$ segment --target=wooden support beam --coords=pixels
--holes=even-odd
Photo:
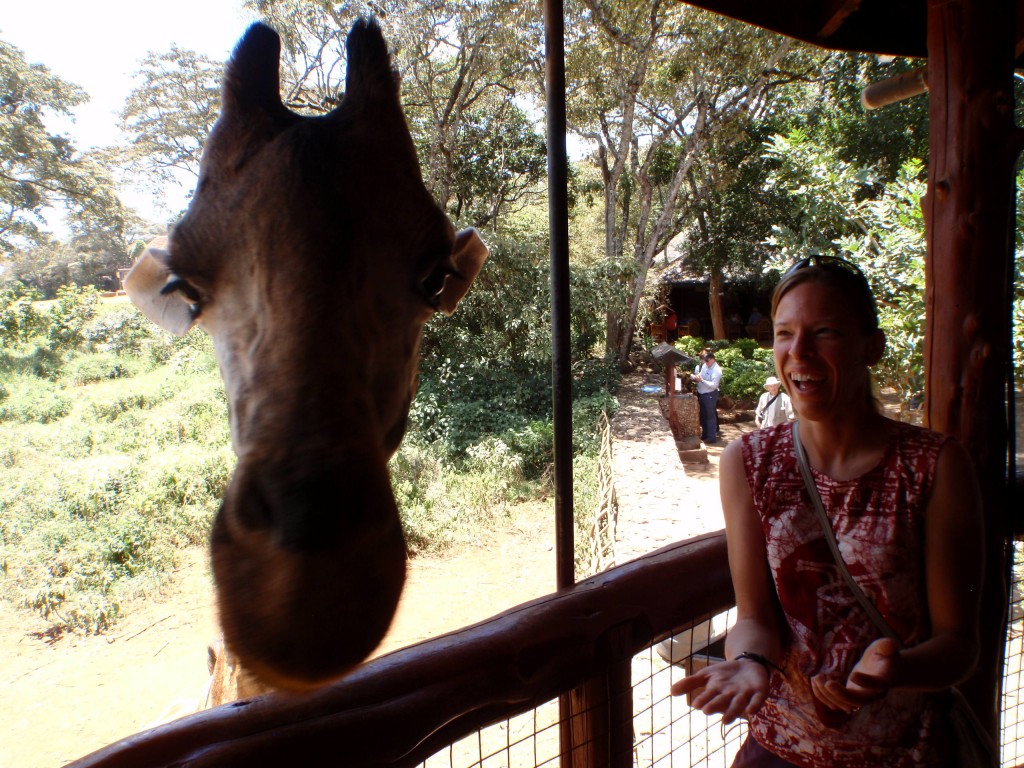
[[[1012,92],[1015,4],[1004,0],[928,0],[928,64],[931,146],[928,192],[924,204],[927,232],[926,415],[931,428],[957,436],[975,461],[985,518],[986,575],[981,602],[981,659],[979,669],[963,690],[992,734],[997,734],[1006,602],[1006,567],[1004,559],[1008,512],[1006,383],[1011,322],[1008,274],[1012,262],[1015,141]]]

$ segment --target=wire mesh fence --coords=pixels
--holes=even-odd
[[[1003,692],[1000,733],[1002,767],[1011,768],[1024,763],[1024,698],[1021,693],[1022,672],[1024,668],[1024,609],[1022,602],[1024,574],[1024,543],[1018,541],[1013,543],[1013,563],[1011,572],[1003,681]]]
[[[690,707],[687,697],[672,697],[669,692],[671,684],[682,677],[724,657],[724,640],[735,617],[734,610],[698,621],[633,659],[634,719],[634,766],[691,766],[695,768],[716,768],[729,766],[746,733],[745,724],[738,721],[729,726],[723,724],[720,716],[709,717]]]
[[[673,697],[669,688],[678,679],[723,655],[724,639],[734,619],[734,610],[697,621],[633,657],[631,665],[632,706],[632,764],[638,768],[729,768],[748,730],[743,720],[726,727],[719,716],[708,717],[689,706],[686,697]],[[561,725],[559,702],[554,699],[537,708],[491,725],[441,750],[423,763],[424,768],[531,768],[562,766],[559,735]],[[1024,585],[1024,543],[1014,545],[1001,719],[1001,765],[1008,768],[1024,764],[1024,696],[1020,693],[1024,669]]]
[[[734,618],[734,610],[697,621],[663,641],[634,656],[631,663],[633,754],[632,764],[640,768],[728,768],[747,732],[742,721],[724,727],[720,716],[708,717],[690,707],[685,697],[672,697],[669,687],[678,679],[721,655],[725,636]],[[533,710],[501,721],[448,746],[421,764],[427,768],[526,768],[561,765],[559,734],[561,725],[559,701],[553,700]]]

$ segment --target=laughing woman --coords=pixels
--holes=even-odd
[[[803,768],[863,768],[867,766],[944,766],[949,756],[945,718],[950,688],[970,674],[978,658],[977,607],[982,569],[980,512],[970,461],[962,447],[948,436],[888,419],[880,411],[871,390],[869,369],[881,359],[885,342],[868,282],[856,266],[838,258],[814,256],[796,263],[781,280],[772,297],[776,373],[789,392],[800,421],[753,432],[728,446],[720,461],[721,492],[738,619],[726,638],[726,660],[675,683],[673,694],[692,692],[694,706],[725,719],[748,718],[751,732],[732,766],[799,766]],[[810,468],[803,475],[797,450],[801,444]],[[829,540],[837,541],[838,563]]]

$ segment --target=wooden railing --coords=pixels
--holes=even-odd
[[[587,698],[586,722],[573,721],[563,732],[563,764],[595,766],[626,763],[622,741],[631,726],[612,696],[594,696],[594,690],[610,690],[595,681],[621,679],[621,669],[637,653],[699,617],[725,610],[733,604],[724,533],[719,532],[669,546],[597,575],[571,589],[526,603],[485,621],[371,661],[337,684],[303,696],[277,694],[218,707],[124,739],[71,764],[76,768],[157,768],[164,766],[291,765],[412,766],[481,727],[531,709],[562,695],[564,700]]]

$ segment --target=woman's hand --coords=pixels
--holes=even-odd
[[[764,702],[768,692],[770,678],[768,670],[760,664],[750,660],[716,662],[704,669],[673,684],[671,688],[672,695],[692,694],[692,706],[708,715],[722,714],[724,723],[729,724],[739,717],[749,717],[759,709]]]
[[[845,684],[837,680],[817,675],[811,679],[813,693],[822,703],[831,709],[847,712],[853,712],[862,706],[885,696],[892,687],[899,657],[899,649],[894,639],[882,638],[870,644],[851,672]]]

